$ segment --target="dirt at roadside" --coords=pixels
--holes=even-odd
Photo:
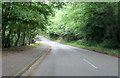
[[[2,56],[7,56],[13,54],[18,53],[29,50],[30,49],[36,48],[37,47],[29,46],[18,46],[20,47],[16,47],[4,48],[2,50]]]

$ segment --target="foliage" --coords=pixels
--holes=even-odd
[[[27,44],[31,44],[30,43],[34,42],[34,38],[39,32],[37,31],[45,30],[46,27],[45,26],[48,22],[48,16],[51,15],[52,11],[51,7],[49,7],[51,6],[43,3],[39,3],[23,2],[3,2],[2,5],[3,9],[2,7],[2,19],[3,17],[2,22],[2,47],[6,48],[14,46],[22,45],[23,46]]]
[[[118,2],[111,2],[113,3],[107,2],[98,2],[100,3],[94,2],[95,3],[91,2],[87,3],[66,3],[66,5],[63,5],[63,8],[59,10],[56,10],[55,16],[53,16],[49,18],[51,21],[49,24],[48,28],[47,26],[48,31],[47,32],[50,36],[51,37],[56,38],[54,37],[59,37],[66,41],[71,41],[82,40],[82,42],[88,45],[93,45],[102,44],[102,47],[111,48],[120,48],[120,30],[119,32],[120,26],[118,24]],[[81,41],[80,44],[82,44]]]
[[[101,47],[118,49],[119,47],[120,49],[120,25],[119,27],[118,22],[120,20],[118,17],[119,13],[118,12],[120,8],[118,8],[118,2],[99,2],[79,3],[73,3],[67,2],[69,3],[61,2],[50,2],[46,3],[42,2],[33,2],[35,3],[29,2],[18,2],[20,3],[14,2],[3,2],[2,5],[2,18],[3,16],[2,23],[2,46],[5,48],[14,46],[23,45],[23,46],[31,43],[34,42],[34,39],[37,34],[41,34],[43,30],[47,30],[43,33],[46,35],[49,35],[51,38],[58,39],[70,42],[73,41],[80,45],[87,45],[91,46],[93,45],[95,46],[100,45]]]

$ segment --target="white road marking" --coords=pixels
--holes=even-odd
[[[82,59],[89,64],[96,69],[98,69],[98,67],[97,67],[85,59]]]

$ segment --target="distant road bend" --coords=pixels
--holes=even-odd
[[[102,54],[87,50],[79,48],[74,47],[67,45],[62,44],[52,41],[41,36],[38,37],[43,41],[40,42],[51,46],[52,48],[51,52],[49,53],[43,61],[43,62],[39,64],[39,66],[35,69],[34,70],[31,75],[34,76],[118,76],[118,58],[115,57]]]

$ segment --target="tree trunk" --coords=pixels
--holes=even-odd
[[[10,36],[12,31],[10,30],[8,35],[7,36],[5,40],[7,40],[5,43],[4,48],[9,48],[10,46]]]
[[[2,30],[2,47],[6,46],[5,45],[5,34],[6,26],[4,26]]]
[[[28,45],[30,45],[31,41],[31,34],[29,32],[29,41]]]
[[[24,30],[23,35],[22,46],[26,45],[25,44],[25,32]]]
[[[17,34],[18,37],[15,43],[15,45],[16,47],[20,38],[20,32],[18,33]]]

